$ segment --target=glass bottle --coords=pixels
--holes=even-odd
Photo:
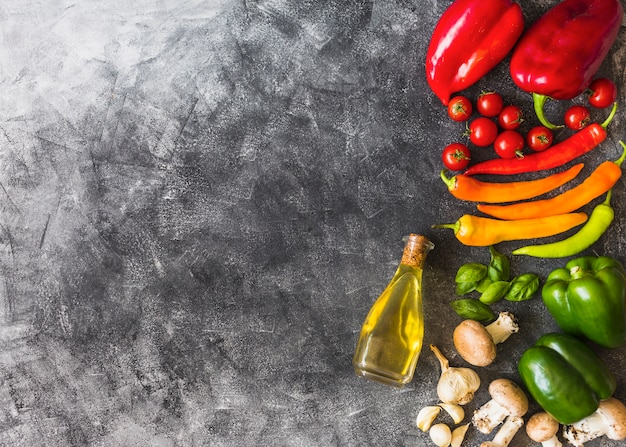
[[[392,279],[370,309],[363,325],[353,359],[353,365],[358,376],[397,387],[402,387],[411,381],[422,347],[424,332],[424,325],[422,301],[422,273],[427,253],[435,247],[425,236],[415,234],[411,234],[403,239],[406,243],[400,263]]]

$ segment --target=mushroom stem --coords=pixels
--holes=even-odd
[[[491,336],[496,345],[505,341],[514,333],[519,332],[519,327],[513,314],[509,312],[500,312],[496,320],[485,327]]]
[[[492,441],[483,442],[480,447],[507,447],[524,423],[523,417],[511,416],[506,419],[506,420],[502,426],[496,434]]]
[[[472,421],[475,426],[481,433],[488,434],[492,432],[496,426],[498,426],[507,417],[508,413],[506,409],[498,404],[494,399],[492,399],[475,411],[473,417]]]
[[[575,447],[583,447],[585,442],[588,442],[604,435],[606,430],[606,424],[602,415],[596,411],[591,415],[573,424],[564,427],[563,434],[566,440]]]
[[[556,435],[551,438],[545,441],[541,442],[542,447],[562,447],[562,444],[556,436]]]
[[[579,421],[564,427],[563,434],[569,443],[576,447],[584,447],[584,443],[605,435],[610,439],[617,440],[621,440],[626,439],[626,406],[621,402],[614,398],[609,398],[600,402],[597,410],[589,416]]]

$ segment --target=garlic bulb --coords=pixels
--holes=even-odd
[[[473,398],[480,385],[480,379],[477,373],[471,369],[467,368],[458,368],[450,367],[447,359],[435,345],[429,345],[431,349],[439,361],[441,366],[442,372],[437,385],[437,393],[440,400],[445,403],[464,405],[470,402]]]

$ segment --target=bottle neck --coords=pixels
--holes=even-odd
[[[411,234],[404,238],[405,242],[405,246],[400,264],[410,266],[416,268],[423,269],[426,257],[430,250],[434,249],[434,244],[424,236],[416,234]]]

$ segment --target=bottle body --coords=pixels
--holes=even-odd
[[[353,360],[353,365],[358,376],[397,387],[402,387],[411,381],[422,347],[424,332],[424,326],[422,296],[422,279],[423,265],[427,254],[434,246],[423,236],[411,234],[408,238],[400,265],[388,285],[372,306],[363,325]]]

